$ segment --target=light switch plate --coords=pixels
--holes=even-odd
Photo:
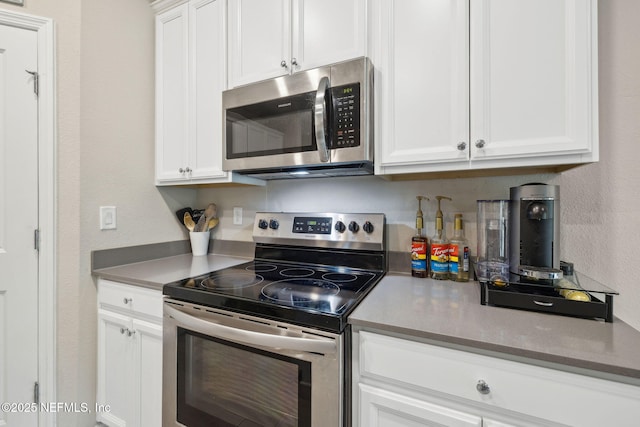
[[[242,225],[242,221],[243,211],[242,207],[234,207],[233,210],[233,224],[236,225]]]
[[[100,206],[100,230],[116,229],[116,218],[117,220],[116,207],[114,206]]]

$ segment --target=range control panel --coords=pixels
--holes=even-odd
[[[253,238],[257,243],[290,244],[299,246],[320,247],[353,248],[383,250],[385,243],[385,214],[376,213],[366,214],[356,213],[281,213],[258,212],[254,221]]]

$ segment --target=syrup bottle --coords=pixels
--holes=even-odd
[[[449,278],[454,281],[465,282],[469,281],[469,257],[470,255],[468,242],[464,235],[462,216],[463,215],[459,213],[454,215],[454,234],[450,241],[449,260]]]
[[[431,239],[430,260],[430,277],[434,279],[445,280],[449,278],[449,243],[445,235],[443,214],[441,210],[441,199],[453,200],[451,198],[444,196],[436,196],[438,203],[438,209],[436,215],[435,236]]]
[[[421,200],[430,200],[424,196],[416,196],[418,203],[418,210],[416,214],[416,235],[412,238],[411,249],[411,272],[412,276],[417,277],[424,278],[428,277],[428,265],[427,261],[428,241],[427,237],[423,235],[423,213],[421,209]]]

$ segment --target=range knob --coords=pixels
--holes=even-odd
[[[340,233],[345,233],[343,232],[347,229],[346,228],[345,224],[341,221],[337,221],[335,225],[335,230],[339,232]]]
[[[349,224],[348,228],[351,232],[356,233],[359,231],[359,226],[355,221],[351,221]]]
[[[269,222],[269,228],[274,229],[272,230],[277,230],[279,227],[279,222],[277,220],[273,219],[272,218]]]
[[[269,225],[267,221],[263,219],[260,219],[258,222],[258,226],[259,228],[264,230],[267,229]]]
[[[372,223],[370,221],[366,221],[363,225],[363,227],[362,227],[365,232],[369,234],[373,232],[374,231],[374,227]]]

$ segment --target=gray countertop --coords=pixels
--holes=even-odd
[[[616,318],[613,323],[480,305],[480,286],[475,282],[462,283],[414,278],[408,275],[390,273],[376,286],[350,316],[348,321],[354,326],[452,345],[482,352],[498,353],[509,358],[522,358],[535,362],[557,364],[574,369],[581,369],[620,377],[640,385],[640,332]],[[164,284],[221,269],[248,261],[252,258],[214,254],[199,257],[184,254],[93,270],[94,275],[102,278],[160,290]]]
[[[464,283],[415,278],[409,275],[387,274],[348,318],[353,326],[400,334],[419,339],[433,340],[448,344],[553,364],[559,364],[574,370],[587,370],[624,377],[633,383],[639,384],[640,376],[640,332],[618,319],[611,323],[601,321],[481,305],[479,284],[473,281]]]
[[[249,261],[253,258],[211,254],[204,256],[193,256],[189,253],[169,257],[93,270],[93,274],[101,278],[161,290],[163,285],[179,280],[204,274]]]

